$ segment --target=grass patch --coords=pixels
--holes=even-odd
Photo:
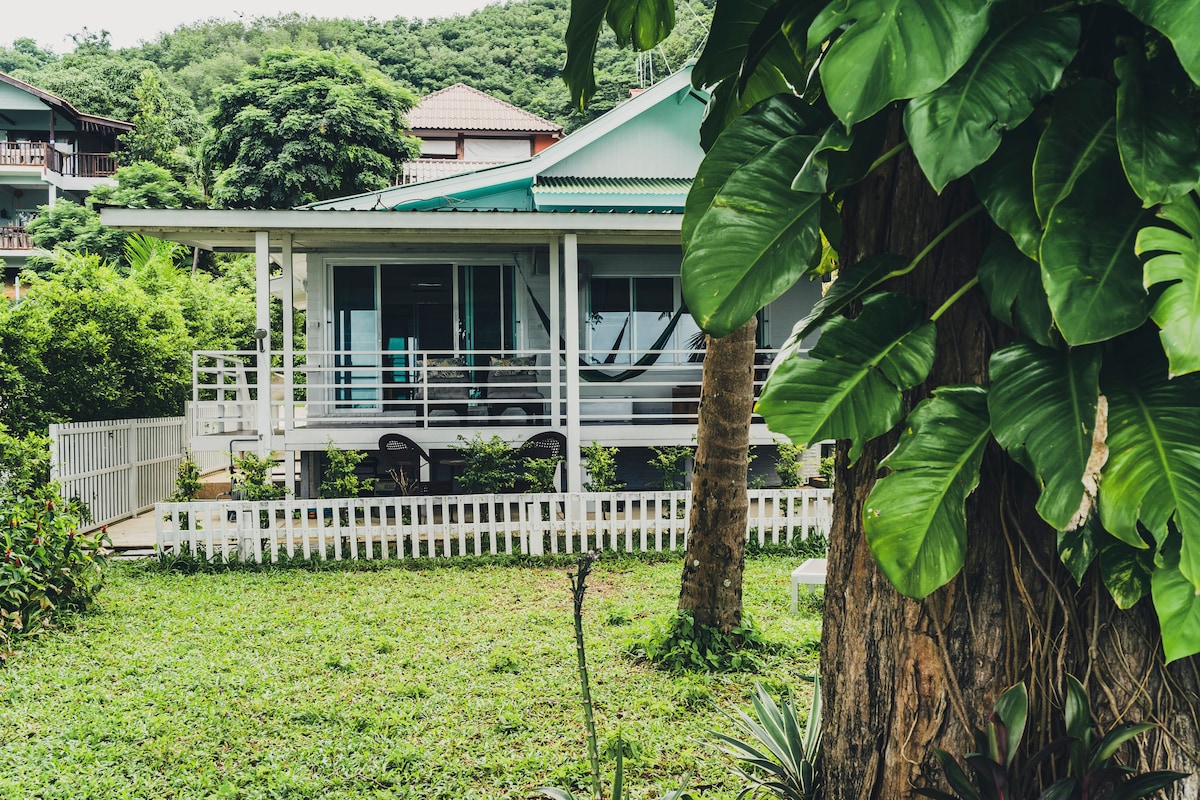
[[[526,798],[540,785],[585,787],[588,782],[566,569],[487,565],[472,569],[269,570],[182,574],[120,564],[112,569],[98,612],[79,618],[71,628],[44,635],[0,673],[0,796],[114,800],[197,798],[362,800],[368,798]],[[622,652],[629,628],[671,610],[678,596],[679,561],[601,560],[591,580],[584,620],[600,736],[622,735],[631,783],[658,797],[686,772],[705,798],[733,798],[739,788],[722,757],[704,744],[706,728],[730,729],[720,710],[748,704],[755,680],[807,690],[800,676],[813,673],[820,618],[788,615],[788,580],[795,559],[763,556],[746,561],[746,608],[776,648],[760,654],[760,672],[681,676],[633,662]]]

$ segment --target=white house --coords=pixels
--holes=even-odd
[[[701,365],[694,324],[682,306],[679,279],[681,218],[688,189],[703,155],[697,136],[707,97],[693,88],[685,68],[543,151],[512,163],[289,210],[159,210],[104,208],[101,219],[108,225],[218,251],[254,251],[257,261],[259,352],[195,353],[193,449],[295,453],[309,477],[330,438],[340,447],[373,450],[384,433],[403,433],[436,456],[477,431],[516,442],[548,428],[567,436],[567,487],[578,492],[581,480],[579,447],[594,441],[626,449],[693,444]],[[759,331],[762,370],[819,295],[819,285],[798,285],[763,311]],[[293,350],[287,335],[280,353],[271,351],[269,296],[282,298],[284,331],[291,330],[298,310],[304,310],[305,350]],[[775,438],[756,419],[751,441],[772,444]],[[316,482],[305,479],[298,491],[311,494]]]

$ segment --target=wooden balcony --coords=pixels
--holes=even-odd
[[[25,250],[32,249],[33,247],[30,237],[25,228],[21,226],[0,226],[0,250]]]
[[[25,166],[45,168],[52,172],[66,176],[86,178],[107,177],[114,174],[118,166],[115,156],[110,153],[80,153],[62,154],[45,142],[0,142],[0,166]]]

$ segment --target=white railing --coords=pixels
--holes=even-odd
[[[299,557],[324,560],[467,556],[498,554],[538,555],[581,552],[590,549],[648,552],[685,548],[691,496],[689,491],[479,495],[250,502],[220,501],[158,504],[155,510],[158,553],[260,562]],[[833,492],[827,489],[751,489],[747,534],[761,544],[782,544],[830,530]]]
[[[478,427],[484,424],[523,423],[533,419],[565,418],[566,365],[551,366],[550,351],[462,351],[455,354],[426,351],[307,351],[293,353],[290,366],[278,352],[271,357],[271,418],[275,432],[362,422],[383,426],[417,428],[451,425]],[[579,416],[582,425],[619,424],[695,424],[702,372],[701,352],[690,350],[648,351],[652,359],[638,364],[644,353],[630,353],[623,363],[606,363],[605,353],[582,352]],[[195,435],[249,435],[257,433],[257,353],[249,351],[198,351],[193,354],[193,404],[196,414]],[[775,351],[761,350],[757,357],[756,384],[760,387]],[[533,362],[519,366],[494,364],[494,357],[523,357]]]
[[[173,493],[175,481],[192,426],[187,416],[98,421],[51,425],[48,430],[51,443],[51,477],[59,481],[63,499],[77,498],[86,503],[93,520],[93,528],[145,511]],[[203,473],[223,468],[222,453],[195,453],[194,457]]]

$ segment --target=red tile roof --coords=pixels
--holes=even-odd
[[[406,116],[411,130],[505,131],[561,133],[562,127],[462,83],[457,83],[425,96]]]

